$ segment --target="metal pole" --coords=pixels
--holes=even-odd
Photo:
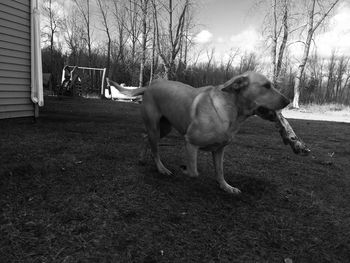
[[[61,86],[63,82],[65,77],[64,74],[65,76],[65,65],[62,70],[61,83],[60,82]]]
[[[106,70],[106,68],[104,68],[103,71],[102,79],[101,90],[101,94],[103,97],[104,93],[104,82]]]
[[[85,69],[98,70],[102,71],[106,69],[104,68],[98,68],[84,67],[78,66],[77,68],[81,69]]]

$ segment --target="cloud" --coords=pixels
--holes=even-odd
[[[257,46],[261,39],[261,38],[258,33],[253,27],[250,27],[245,30],[237,34],[230,37],[231,46],[235,48],[238,48],[243,51],[251,52],[255,50]]]
[[[224,43],[224,38],[222,37],[218,37],[217,42],[220,43]]]
[[[213,34],[207,30],[203,30],[197,34],[194,38],[194,40],[196,43],[203,44],[207,43],[211,41],[213,37]]]
[[[316,44],[317,50],[321,56],[331,56],[332,51],[336,51],[340,55],[345,55],[350,56],[350,3],[343,2],[343,3],[339,5],[335,12],[334,16],[330,18],[328,27],[327,31],[316,36]]]

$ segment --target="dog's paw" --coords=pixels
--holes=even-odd
[[[238,194],[236,195],[241,194],[241,192],[238,188],[232,187],[231,192],[233,194]]]
[[[173,173],[171,171],[164,167],[162,167],[162,168],[158,170],[160,174],[166,175],[169,176],[173,175]]]
[[[226,192],[230,194],[232,194],[237,195],[241,193],[241,191],[237,188],[231,186],[227,184],[225,185],[221,185],[220,188],[224,190]]]

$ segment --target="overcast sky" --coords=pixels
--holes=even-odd
[[[270,53],[267,46],[263,42],[264,39],[261,33],[264,13],[259,11],[254,5],[258,0],[201,0],[195,2],[195,22],[199,25],[194,33],[197,44],[197,48],[202,50],[215,48],[216,60],[227,59],[230,49],[235,49],[239,48],[241,52],[250,52],[255,51],[261,56],[268,57]],[[322,56],[328,57],[334,49],[340,55],[350,56],[350,0],[340,0],[332,15],[327,27],[322,31],[318,33],[315,39],[318,53]],[[297,60],[300,56],[302,51],[302,44],[294,44],[290,46],[290,52]],[[73,4],[73,0],[56,0],[59,4],[58,10],[69,10],[71,4]],[[101,27],[93,29],[95,38],[99,35],[104,34]],[[207,54],[203,52],[200,60],[204,61],[207,60]],[[95,5],[94,1],[90,1]]]
[[[225,55],[230,48],[240,48],[241,51],[257,51],[263,48],[261,44],[262,38],[261,32],[263,17],[254,6],[255,0],[204,0],[196,14],[198,21],[201,25],[201,29],[195,39],[198,44],[207,47],[214,47],[218,57],[225,57]],[[321,56],[329,56],[334,49],[339,54],[350,56],[350,0],[342,0],[335,9],[332,17],[326,29],[318,33],[316,38],[317,50]],[[301,54],[301,45],[296,44],[291,46],[291,52],[297,56]],[[206,55],[202,57],[205,59]]]

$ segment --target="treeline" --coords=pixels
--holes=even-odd
[[[315,103],[319,104],[332,103],[337,103],[346,105],[350,105],[350,57],[338,56],[333,52],[331,58],[322,58],[314,54],[309,58],[302,76],[300,86],[300,103]],[[190,66],[179,78],[192,85],[197,86],[203,86],[213,84],[220,84],[227,80],[233,76],[244,72],[248,70],[255,70],[263,72],[266,65],[257,59],[257,54],[251,53],[249,54],[243,54],[238,60],[239,62],[233,65],[229,65],[223,62],[210,65],[207,63],[201,63],[195,66]],[[297,72],[291,63],[286,63],[282,68],[278,79],[276,85],[278,89],[291,99],[293,99],[294,93],[295,81]]]
[[[322,104],[327,103],[337,103],[350,105],[350,57],[338,56],[334,52],[329,59],[321,58],[315,54],[309,59],[301,81],[301,102]],[[255,70],[262,71],[264,66],[257,58],[257,55],[253,53],[244,53],[236,60],[240,61],[236,63],[230,62],[210,62],[212,63],[204,62],[188,65],[188,67],[180,66],[175,74],[174,79],[184,82],[195,87],[199,87],[209,85],[221,84],[236,75],[249,70]],[[132,61],[126,56],[123,63],[116,58],[111,60],[110,78],[120,83],[125,83],[128,85],[135,85],[134,81],[139,75],[139,70],[136,66],[132,67]],[[54,50],[55,72],[58,80],[60,80],[63,66],[66,64],[73,65],[88,65],[88,54],[82,51],[74,56],[71,54],[64,54],[58,50]],[[293,98],[293,92],[295,76],[296,73],[290,64],[282,69],[277,86],[277,88],[291,99]],[[93,58],[91,62],[93,67],[105,67],[107,58],[105,54],[98,49],[93,49]],[[50,67],[50,52],[49,48],[42,49],[43,59],[43,69],[47,71]],[[153,71],[153,78],[160,78],[164,77],[164,70],[160,63],[156,61]],[[150,62],[145,64],[144,74],[145,86],[150,80],[152,71]]]
[[[215,49],[208,46],[205,50],[200,50],[195,41],[196,24],[194,15],[199,1],[189,0],[83,0],[65,1],[43,0],[42,11],[43,22],[42,30],[43,47],[43,70],[52,74],[55,85],[60,82],[63,65],[75,65],[102,68],[107,68],[107,76],[116,81],[131,86],[140,86],[145,85],[154,78],[164,78],[182,81],[196,87],[222,83],[233,76],[248,70],[256,70],[270,73],[269,77],[280,90],[290,98],[294,98],[293,105],[298,108],[299,99],[301,103],[328,103],[332,102],[350,104],[350,66],[348,57],[333,55],[329,58],[323,58],[309,51],[316,30],[326,19],[339,0],[328,0],[322,4],[315,0],[308,0],[306,7],[304,1],[271,0],[266,2],[266,17],[264,33],[266,37],[266,53],[271,55],[271,61],[268,65],[259,53],[243,53],[238,49],[228,51],[227,59],[219,61],[215,55]],[[299,38],[297,42],[304,42],[305,51],[300,63],[292,63],[288,49],[296,36],[307,37],[305,41]],[[303,23],[307,21],[304,27],[299,27],[296,21]],[[305,10],[295,7],[298,2]],[[203,60],[203,51],[207,56]],[[90,86],[89,91],[95,92]],[[308,32],[305,36],[302,32]]]

